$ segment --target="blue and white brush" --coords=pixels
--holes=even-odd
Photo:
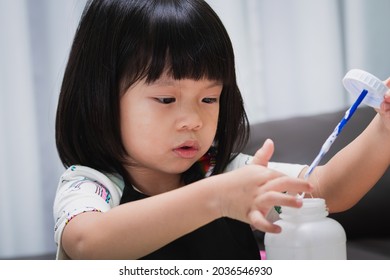
[[[319,153],[307,170],[304,176],[305,179],[307,179],[320,162],[325,155],[329,150],[331,146],[346,124],[352,116],[360,104],[367,94],[368,92],[365,88],[360,94],[356,100],[346,112],[343,119],[340,121],[332,133],[327,139],[324,143]],[[303,193],[299,196],[304,197],[305,193]]]

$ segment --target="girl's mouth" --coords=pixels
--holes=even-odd
[[[193,158],[198,154],[199,150],[199,146],[197,142],[195,141],[186,141],[177,147],[173,149],[174,153],[178,156],[182,158],[188,159],[192,159]]]

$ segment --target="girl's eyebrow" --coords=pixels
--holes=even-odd
[[[213,81],[213,82],[209,84],[206,88],[210,88],[218,86],[223,86],[223,83],[220,81]]]
[[[176,84],[175,81],[176,80],[170,79],[162,78],[164,79],[157,79],[157,80],[150,83],[149,84],[149,85],[156,86],[174,86]]]

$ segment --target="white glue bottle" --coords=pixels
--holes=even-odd
[[[266,233],[264,241],[265,244],[266,258],[270,260],[346,260],[346,235],[342,226],[335,220],[328,217],[328,212],[326,208],[325,200],[320,198],[304,198],[302,208],[295,208],[282,206],[281,209],[280,219],[274,223],[278,225],[283,229],[280,233]]]

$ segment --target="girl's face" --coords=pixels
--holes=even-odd
[[[164,75],[159,80],[149,84],[142,80],[130,87],[121,98],[120,105],[121,130],[123,143],[128,154],[130,166],[126,167],[133,179],[140,173],[143,177],[154,178],[160,178],[164,176],[179,176],[190,167],[208,151],[215,137],[217,127],[219,111],[219,101],[222,89],[222,83],[216,81],[204,79],[196,81],[190,79],[176,80]]]

